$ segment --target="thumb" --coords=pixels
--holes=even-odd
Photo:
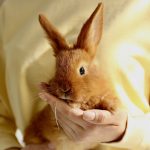
[[[111,124],[112,122],[112,116],[111,112],[110,112],[106,110],[100,110],[94,109],[92,110],[88,110],[83,112],[83,118],[84,120],[94,124]]]
[[[52,108],[56,107],[56,103],[57,104],[57,108],[60,110],[65,110],[69,108],[69,106],[64,102],[52,95],[46,92],[41,92],[40,94],[39,92],[39,97],[44,101],[45,101],[49,104],[50,104]]]

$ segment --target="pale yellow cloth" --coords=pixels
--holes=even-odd
[[[43,104],[38,97],[38,92],[37,85],[42,81],[46,81],[51,78],[54,72],[54,58],[50,47],[38,22],[38,14],[42,12],[53,22],[65,37],[67,37],[69,41],[73,41],[76,37],[83,23],[89,16],[98,4],[99,0],[78,0],[74,1],[60,0],[34,0],[30,1],[20,0],[5,0],[0,7],[0,150],[13,146],[20,146],[15,136],[16,129],[18,128],[23,132],[31,117],[33,115],[40,109]],[[98,55],[98,63],[109,70],[113,81],[119,96],[129,111],[129,118],[126,132],[122,140],[115,143],[103,144],[100,150],[107,150],[118,149],[115,147],[126,148],[136,150],[150,150],[150,110],[149,106],[150,84],[150,8],[150,0],[136,0],[132,0],[133,4],[128,0],[121,0],[111,1],[103,0],[105,7],[105,15],[104,32]],[[108,147],[113,145],[113,148]]]

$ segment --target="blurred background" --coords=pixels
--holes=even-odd
[[[39,24],[38,19],[39,12],[40,13],[44,14],[59,30],[67,39],[70,42],[75,41],[82,25],[94,10],[99,2],[103,2],[104,6],[104,28],[102,40],[100,46],[101,51],[97,56],[104,62],[108,62],[102,66],[114,69],[116,62],[120,64],[121,67],[125,67],[126,61],[124,58],[129,55],[141,55],[141,50],[143,49],[150,50],[150,0],[68,0],[5,0],[0,0],[0,49],[4,49],[0,53],[0,59],[3,52],[7,59],[7,63],[12,65],[8,68],[7,77],[9,78],[13,73],[17,72],[15,69],[14,63],[22,69],[19,70],[26,72],[26,85],[28,89],[26,94],[21,88],[19,90],[20,98],[23,99],[27,96],[32,95],[29,99],[25,99],[23,105],[28,105],[29,110],[24,110],[28,115],[23,118],[23,122],[27,123],[30,119],[30,114],[34,111],[38,111],[34,107],[35,103],[27,103],[27,101],[31,101],[34,97],[33,93],[37,93],[36,85],[40,82],[48,79],[48,74],[53,74],[54,60],[55,59],[49,60],[49,56],[52,55],[50,50],[51,48],[47,41]],[[110,61],[115,63],[113,67],[108,66]],[[17,135],[21,140],[21,133],[17,130]],[[16,74],[16,79],[13,79],[14,81],[18,80]],[[38,78],[36,77],[38,73]],[[40,101],[38,105],[40,106]],[[149,55],[147,55],[148,59]]]

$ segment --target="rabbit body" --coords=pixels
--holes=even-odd
[[[120,103],[115,94],[110,78],[101,70],[94,64],[94,58],[96,54],[96,50],[100,40],[102,32],[102,26],[103,14],[102,16],[103,9],[103,5],[100,3],[90,17],[83,26],[78,37],[77,42],[73,46],[69,46],[63,37],[47,19],[42,15],[40,15],[39,20],[42,26],[46,33],[54,52],[56,59],[56,69],[54,77],[47,83],[42,83],[43,88],[48,92],[53,95],[61,99],[67,103],[72,107],[78,107],[84,110],[91,109],[104,109],[113,112],[119,107]],[[98,144],[94,143],[84,143],[80,144],[69,140],[62,130],[58,130],[54,114],[51,110],[49,106],[47,106],[33,118],[30,124],[27,128],[25,132],[24,140],[26,144],[50,142],[55,143],[56,149],[60,150],[64,149],[81,150],[89,149],[94,147]]]

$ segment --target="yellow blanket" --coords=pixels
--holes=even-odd
[[[78,0],[74,1],[60,0],[35,0],[29,1],[17,0],[9,1],[7,0],[0,4],[0,150],[13,146],[20,146],[15,136],[16,129],[20,129],[23,132],[31,117],[42,108],[43,104],[38,97],[38,84],[42,81],[46,81],[51,78],[54,72],[54,58],[50,47],[38,22],[38,14],[42,12],[52,21],[60,31],[70,42],[75,39],[83,23],[89,16],[98,4],[99,0]],[[121,0],[117,0],[113,1],[103,0],[105,13],[104,32],[97,56],[97,61],[100,67],[106,66],[112,75],[112,79],[118,95],[125,105],[129,113],[129,117],[126,132],[122,140],[114,143],[106,143],[101,146],[100,150],[114,150],[126,148],[134,150],[141,150],[150,149],[150,110],[149,106],[150,84],[150,11],[150,0]]]

